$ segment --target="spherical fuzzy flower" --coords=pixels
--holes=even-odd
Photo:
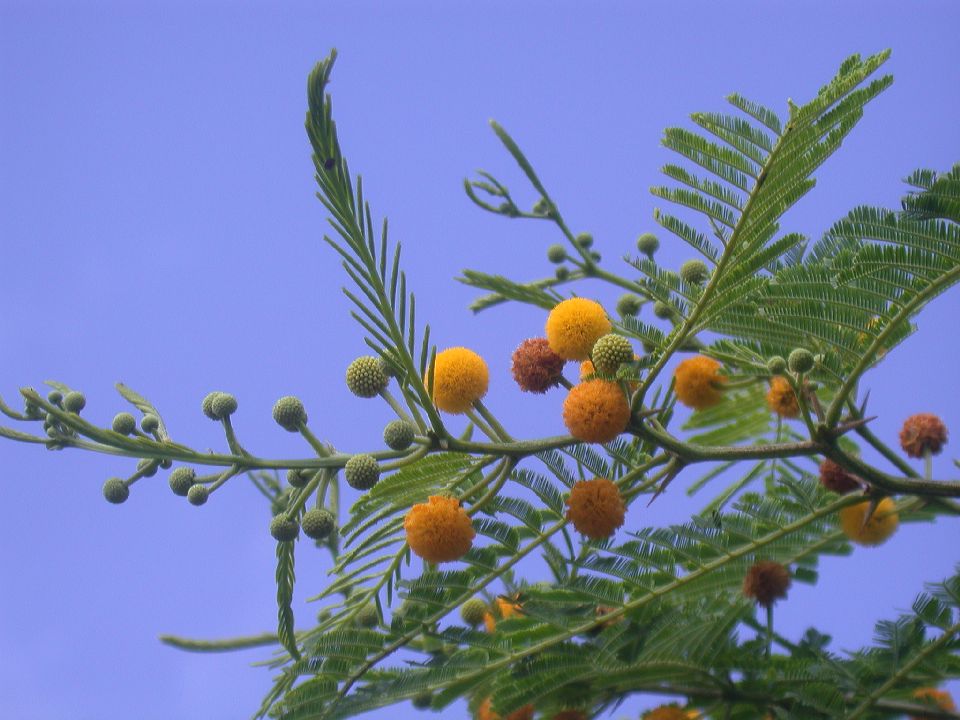
[[[301,469],[291,468],[293,469],[288,469],[286,477],[288,483],[291,487],[298,488],[303,488],[308,484],[313,472],[313,471],[306,469]]]
[[[589,716],[582,710],[564,710],[553,715],[552,720],[589,720]]]
[[[920,413],[908,417],[905,421],[899,435],[901,446],[908,456],[921,459],[927,452],[931,454],[939,454],[947,440],[947,428],[939,417],[930,413]]]
[[[202,411],[205,416],[212,420],[218,420],[219,418],[214,415],[212,407],[213,401],[219,392],[215,391],[210,393],[209,393],[203,398],[202,405]]]
[[[112,429],[113,431],[123,435],[130,435],[136,428],[136,420],[132,414],[125,412],[116,414],[112,422]]]
[[[721,388],[716,387],[725,382],[725,377],[719,374],[720,362],[704,356],[696,356],[682,361],[675,370],[675,392],[678,399],[682,404],[697,410],[701,410],[718,404],[722,398]]]
[[[675,705],[663,705],[647,712],[642,716],[642,720],[687,720],[688,716],[686,711]]]
[[[616,306],[617,313],[623,316],[635,316],[639,313],[641,306],[641,300],[637,295],[630,293],[624,293],[619,299]]]
[[[207,502],[209,495],[209,489],[205,486],[201,484],[194,484],[188,491],[187,498],[190,503],[195,506],[201,506]]]
[[[546,335],[552,350],[565,360],[582,360],[587,359],[596,341],[611,330],[611,324],[602,306],[597,302],[585,298],[575,297],[560,302],[551,310],[546,323]]]
[[[128,499],[130,493],[129,488],[122,479],[114,477],[107,480],[104,484],[102,489],[105,499],[112,504],[120,504],[124,502]]]
[[[637,247],[639,251],[645,254],[652,259],[653,254],[658,250],[660,245],[656,236],[651,233],[645,233],[640,235],[637,241]]]
[[[301,527],[305,535],[311,539],[322,540],[328,537],[334,530],[336,524],[336,520],[334,516],[329,510],[322,508],[313,508],[305,513],[301,520]]]
[[[86,403],[85,397],[81,392],[73,391],[66,394],[63,399],[63,407],[66,411],[78,414],[85,407]]]
[[[760,561],[751,566],[745,576],[742,589],[744,596],[755,600],[757,604],[770,608],[776,600],[786,597],[787,591],[791,584],[791,577],[787,568],[778,562],[772,561]]]
[[[407,421],[398,419],[390,422],[384,427],[383,437],[385,444],[391,449],[399,451],[407,449],[413,443],[415,435],[415,429],[413,425]]]
[[[160,423],[159,418],[153,414],[146,414],[141,418],[140,425],[144,433],[151,434],[158,431]]]
[[[301,401],[297,398],[293,396],[284,396],[277,400],[273,408],[272,412],[274,420],[282,427],[291,432],[297,432],[300,426],[307,423],[307,414]]]
[[[565,362],[559,355],[552,350],[546,338],[530,338],[522,342],[513,353],[511,370],[514,378],[521,390],[525,392],[542,393],[559,384]]]
[[[592,352],[592,360],[595,367],[604,373],[614,374],[622,363],[629,362],[634,358],[633,348],[627,338],[612,333],[603,336],[595,343]]]
[[[548,260],[552,263],[561,263],[566,259],[567,255],[565,247],[559,244],[555,244],[548,247],[547,252]]]
[[[864,525],[871,503],[867,501],[843,508],[839,513],[840,525],[842,530],[847,537],[857,544],[865,546],[877,546],[886,541],[897,529],[899,522],[898,515],[894,501],[887,496],[879,502],[868,522]]]
[[[184,466],[176,469],[169,475],[168,482],[173,493],[182,497],[186,497],[190,489],[194,485],[196,478],[195,469]]]
[[[791,371],[795,373],[806,373],[813,369],[815,362],[815,358],[811,352],[802,348],[796,348],[788,355],[788,366]]]
[[[948,692],[929,687],[924,687],[918,689],[912,693],[912,698],[924,704],[930,705],[938,709],[953,712],[957,709],[952,697]],[[921,720],[922,716],[910,716],[910,720]]]
[[[291,542],[296,539],[299,534],[300,527],[296,520],[287,516],[286,514],[281,513],[273,518],[270,524],[270,534],[279,542]]]
[[[586,481],[580,481],[574,484],[566,501],[568,507],[566,518],[571,521],[578,532],[592,539],[603,539],[613,534],[615,530],[623,525],[626,509],[617,485],[609,479],[597,478]]]
[[[567,395],[563,405],[563,420],[571,435],[580,440],[588,442],[605,443],[611,441],[625,430],[630,419],[630,408],[625,395],[618,383],[599,379],[595,379],[575,385]]]
[[[427,503],[415,504],[408,512],[404,521],[407,542],[413,552],[426,561],[436,563],[453,561],[459,559],[471,548],[475,533],[470,518],[455,497],[430,496]]]
[[[390,380],[379,357],[367,356],[357,358],[351,362],[346,371],[346,382],[349,390],[355,395],[362,398],[371,398],[376,396],[387,387]]]
[[[776,375],[780,375],[786,372],[788,366],[787,364],[787,360],[780,356],[773,356],[767,360],[767,367],[770,373]]]
[[[532,720],[535,710],[533,704],[528,704],[513,712],[508,714],[505,719],[492,710],[492,698],[488,697],[482,702],[477,711],[477,720]]]
[[[771,379],[770,388],[766,396],[767,405],[771,411],[784,418],[797,418],[801,414],[798,399],[788,380],[780,375]]]
[[[353,456],[347,461],[344,467],[344,476],[348,484],[355,489],[364,491],[372,488],[379,481],[380,471],[379,464],[372,455],[361,453]]]
[[[581,247],[585,249],[589,249],[593,245],[594,241],[592,234],[585,232],[578,234],[575,238],[575,242]]]
[[[819,471],[819,481],[826,489],[838,494],[846,494],[860,488],[860,483],[841,466],[828,458],[820,464]]]
[[[236,398],[231,394],[223,392],[215,393],[215,395],[211,402],[211,410],[216,419],[222,420],[232,415],[237,410],[238,404]]]
[[[487,612],[487,604],[480,598],[471,598],[464,603],[460,609],[460,614],[461,618],[467,625],[476,626],[484,621],[484,617]]]
[[[489,381],[489,372],[486,362],[475,352],[463,347],[454,347],[443,350],[436,355],[434,368],[433,401],[440,410],[453,414],[461,414],[472,408],[474,402],[482,398],[487,392]]]
[[[701,260],[695,259],[684,262],[679,271],[680,276],[686,283],[700,285],[709,277],[710,272],[708,266]]]

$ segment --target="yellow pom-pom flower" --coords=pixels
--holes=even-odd
[[[573,524],[577,531],[591,539],[603,539],[613,534],[615,530],[623,525],[626,509],[617,485],[609,479],[597,478],[575,483],[566,502],[568,509],[566,516]]]
[[[575,297],[563,301],[556,305],[550,313],[546,323],[546,335],[551,349],[561,357],[567,360],[586,360],[597,340],[611,331],[612,326],[602,306],[595,301],[583,298]]]
[[[489,372],[486,362],[475,352],[463,347],[454,347],[443,350],[436,355],[432,398],[438,409],[451,414],[462,414],[471,408],[474,402],[482,398],[487,392],[489,381]],[[425,385],[428,378],[424,378]]]
[[[703,356],[696,356],[680,362],[675,371],[675,392],[679,401],[686,406],[698,410],[708,408],[719,403],[722,398],[721,385],[727,380],[719,373],[720,363],[710,358]]]
[[[912,695],[913,699],[932,706],[938,709],[953,712],[957,709],[952,697],[948,692],[929,687],[924,687],[916,690]],[[922,716],[910,716],[910,720],[921,720]]]
[[[771,411],[784,418],[797,418],[800,414],[800,406],[796,395],[788,380],[781,376],[771,378],[770,388],[766,396],[766,402]]]
[[[688,720],[689,716],[686,711],[675,705],[663,705],[647,712],[642,716],[643,720]]]
[[[570,390],[563,404],[563,419],[568,430],[575,438],[588,442],[605,443],[612,440],[625,430],[630,418],[630,408],[625,395],[618,383],[599,379],[595,379],[577,385]]]
[[[475,534],[470,517],[455,498],[439,496],[430,496],[427,503],[415,504],[408,512],[404,521],[407,543],[415,554],[429,562],[437,563],[457,560],[470,550]]]
[[[897,530],[899,519],[894,501],[888,497],[882,499],[878,504],[870,519],[865,523],[870,506],[870,502],[866,501],[843,508],[839,513],[841,529],[847,537],[857,544],[865,546],[876,546],[882,544]]]

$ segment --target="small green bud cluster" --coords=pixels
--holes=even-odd
[[[221,420],[233,414],[237,408],[237,400],[233,395],[224,392],[216,391],[207,395],[202,402],[202,408],[204,415],[213,420]]]
[[[113,504],[120,504],[124,502],[128,499],[130,493],[129,488],[125,482],[119,478],[114,477],[108,479],[104,484],[102,490],[104,496],[107,501]]]
[[[806,373],[813,369],[815,362],[815,358],[811,352],[802,348],[797,348],[792,351],[788,358],[788,366],[791,371],[795,373]]]
[[[694,259],[686,262],[682,265],[679,272],[680,276],[686,283],[696,285],[702,284],[710,275],[709,269],[705,262],[698,259]]]
[[[349,389],[354,395],[363,398],[373,398],[386,388],[389,382],[389,377],[384,368],[384,364],[380,358],[369,356],[362,356],[351,362],[346,371],[346,382]]]
[[[585,233],[579,233],[575,238],[575,242],[581,247],[585,249],[589,249],[593,245],[594,241],[592,234],[584,232]]]
[[[270,534],[279,542],[291,542],[298,538],[300,527],[296,520],[282,513],[273,518],[270,524]]]
[[[344,467],[344,476],[348,484],[355,489],[365,491],[375,486],[379,479],[380,471],[379,465],[372,455],[362,453],[353,456],[346,463]]]
[[[297,432],[300,426],[306,424],[307,420],[307,414],[301,401],[297,398],[293,396],[283,396],[275,404],[273,408],[273,418],[281,427],[291,432]]]
[[[570,274],[570,269],[564,266],[556,267],[555,274],[557,280],[563,281],[569,278]]]
[[[63,396],[63,407],[66,411],[79,414],[86,404],[86,399],[82,392],[72,391]]]
[[[773,356],[767,360],[767,367],[770,373],[774,375],[781,375],[785,373],[788,367],[787,360],[780,356]]]
[[[616,307],[617,312],[622,316],[635,316],[639,313],[641,306],[641,300],[637,295],[630,293],[626,293],[621,296],[618,301]]]
[[[306,512],[302,517],[301,524],[304,534],[313,539],[318,540],[326,539],[334,530],[336,524],[336,520],[332,512],[324,508],[315,508]]]
[[[378,610],[374,603],[367,603],[358,613],[355,617],[355,620],[358,625],[362,627],[376,627],[379,623],[380,619]]]
[[[114,416],[112,423],[112,429],[113,431],[123,435],[130,435],[136,430],[136,420],[132,414],[125,412],[121,412]]]
[[[603,336],[596,341],[592,351],[592,361],[596,370],[603,373],[611,374],[615,373],[621,364],[633,360],[633,349],[629,341],[625,337],[611,333]]]
[[[532,209],[533,214],[546,216],[550,214],[550,204],[545,198],[541,197],[534,205]]]
[[[156,433],[159,428],[160,421],[156,415],[150,414],[146,414],[141,418],[140,425],[144,433],[151,434]],[[234,409],[236,405],[236,401],[234,401]]]
[[[168,479],[169,486],[174,494],[182,497],[186,497],[196,481],[196,474],[193,468],[182,466],[174,470],[170,475]]]
[[[302,488],[306,486],[312,477],[315,471],[307,469],[288,469],[286,477],[288,483],[291,487],[298,488]]]
[[[550,262],[556,264],[562,263],[567,257],[566,249],[563,245],[555,244],[548,247],[547,252],[547,257]]]
[[[429,692],[424,692],[415,696],[412,700],[412,704],[414,708],[421,710],[429,709],[432,705],[433,695]]]
[[[387,424],[383,433],[384,442],[390,449],[399,451],[407,449],[413,443],[415,434],[415,428],[408,422],[404,420],[394,420]]]
[[[654,305],[654,315],[661,319],[672,319],[675,315],[675,310],[673,306],[666,302],[658,301]]]
[[[63,396],[61,392],[55,390],[51,390],[47,396],[47,401],[54,405],[61,406],[63,400]]]
[[[645,233],[640,235],[637,241],[637,246],[639,251],[647,255],[651,260],[660,246],[658,239],[651,233]]]
[[[487,604],[480,598],[475,597],[468,600],[461,606],[460,613],[461,618],[467,625],[476,626],[484,621],[484,616],[488,610]]]
[[[189,489],[187,493],[187,498],[190,503],[195,506],[200,506],[206,503],[210,494],[208,489],[205,485],[199,484],[194,484]]]

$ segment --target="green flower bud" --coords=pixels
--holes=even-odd
[[[633,349],[629,341],[625,337],[611,333],[603,336],[596,341],[592,351],[592,361],[596,370],[603,373],[614,374],[621,364],[633,360]]]
[[[598,263],[601,261],[602,257],[600,253],[596,252],[591,252],[590,255],[593,261]]]
[[[212,407],[213,401],[220,392],[216,391],[210,393],[205,396],[202,402],[202,410],[204,415],[212,420],[218,420],[219,418],[213,413],[213,409]]]
[[[592,234],[584,232],[579,234],[575,238],[575,242],[581,247],[585,249],[589,248],[593,245],[594,241]]]
[[[143,477],[151,477],[156,474],[158,463],[152,459],[145,458],[138,461],[137,470],[141,475]]]
[[[355,617],[355,620],[358,625],[362,627],[374,627],[378,625],[380,620],[378,611],[374,603],[367,603],[358,613]]]
[[[47,398],[48,402],[55,405],[59,406],[63,399],[63,395],[59,391],[53,390],[48,393]]]
[[[563,262],[567,257],[566,249],[563,245],[555,244],[548,247],[547,252],[547,257],[550,262],[557,264]]]
[[[113,477],[108,479],[104,484],[102,490],[104,496],[107,501],[113,504],[120,504],[124,502],[128,499],[130,492],[126,483],[120,478]]]
[[[687,283],[697,285],[701,284],[709,277],[710,273],[708,266],[702,260],[694,259],[686,262],[681,266],[679,274],[682,279]]]
[[[363,398],[371,398],[377,395],[386,388],[390,380],[384,369],[383,363],[378,357],[364,356],[356,359],[348,366],[346,373],[346,382],[349,389],[354,395]]]
[[[387,424],[383,433],[384,442],[390,449],[399,451],[407,449],[413,442],[415,434],[415,428],[409,422],[402,420],[394,420]]]
[[[781,356],[773,356],[767,360],[767,368],[771,374],[778,375],[785,373],[787,369],[787,361]]]
[[[86,400],[84,395],[76,390],[68,393],[63,399],[63,407],[66,411],[79,414],[86,404]]]
[[[556,267],[555,274],[556,278],[561,281],[565,280],[569,278],[570,272],[569,268],[564,266]]]
[[[286,476],[288,484],[292,487],[297,488],[302,488],[307,485],[313,473],[314,472],[306,469],[289,469]]]
[[[652,259],[652,257],[659,248],[660,244],[656,236],[651,233],[645,233],[640,235],[637,241],[637,246],[639,251],[645,254]]]
[[[635,316],[639,313],[641,306],[641,300],[637,295],[630,293],[624,293],[619,299],[616,306],[617,313],[623,316]]]
[[[201,484],[194,484],[189,489],[187,493],[187,499],[192,505],[201,506],[207,502],[209,495],[209,491],[207,487]]]
[[[155,433],[159,428],[159,419],[156,415],[150,414],[146,414],[141,419],[140,425],[144,433],[151,434]]]
[[[307,423],[307,414],[301,401],[297,398],[293,396],[283,396],[275,404],[273,408],[273,418],[283,428],[291,432],[297,432],[300,426]]]
[[[27,418],[35,420],[42,418],[44,415],[43,411],[36,405],[28,401],[25,401],[24,414]]]
[[[168,482],[173,493],[179,496],[183,497],[187,496],[189,491],[194,484],[196,479],[196,474],[194,469],[190,467],[182,466],[177,468],[169,475]]]
[[[116,414],[112,422],[112,429],[113,431],[123,435],[129,435],[133,433],[136,428],[136,420],[132,414],[125,412]]]
[[[301,526],[305,535],[315,540],[322,540],[327,538],[334,531],[336,524],[336,520],[332,512],[323,508],[315,508],[306,512],[303,516],[301,522]]]
[[[223,392],[215,393],[215,395],[211,402],[211,411],[216,419],[221,420],[230,416],[237,410],[238,404],[236,398],[231,394]]]
[[[368,490],[378,483],[380,471],[379,465],[373,456],[361,453],[353,456],[346,463],[344,469],[344,476],[348,484],[356,490]]]
[[[550,204],[546,199],[541,197],[534,205],[532,209],[533,214],[542,215],[548,215],[550,211]]]
[[[468,600],[461,606],[460,613],[461,618],[467,625],[474,626],[481,624],[484,620],[484,616],[488,611],[488,605],[480,598],[475,597]]]
[[[658,301],[654,305],[654,312],[655,316],[661,319],[672,319],[675,314],[675,309],[669,303]]]
[[[295,540],[299,534],[300,527],[296,521],[284,514],[279,514],[273,518],[270,524],[270,534],[279,542],[291,542]]]
[[[806,373],[813,369],[815,362],[815,358],[811,352],[802,348],[797,348],[792,351],[788,358],[788,366],[791,371],[795,373]]]
[[[425,692],[415,696],[412,700],[412,704],[414,708],[421,710],[431,708],[433,695],[429,692]]]
[[[159,467],[163,469],[168,469],[172,466],[173,462],[169,458],[165,458],[159,461]]]

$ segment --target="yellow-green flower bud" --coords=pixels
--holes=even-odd
[[[460,613],[461,618],[467,625],[474,626],[481,624],[484,620],[484,616],[489,610],[486,602],[480,598],[475,597],[468,600],[461,606]]]
[[[107,480],[104,484],[102,489],[105,499],[112,504],[120,504],[124,502],[128,499],[130,493],[127,485],[122,479],[114,477]]]
[[[637,295],[630,293],[624,293],[619,299],[616,306],[617,313],[623,316],[635,316],[639,313],[641,305],[641,300]]]
[[[566,249],[563,245],[555,244],[548,247],[547,252],[547,257],[550,262],[557,264],[563,262],[567,257]]]
[[[66,411],[79,414],[86,404],[86,400],[84,395],[77,391],[73,391],[66,394],[63,399],[63,407]]]
[[[188,489],[187,498],[192,505],[201,506],[207,502],[209,495],[209,491],[207,487],[201,484],[195,484]]]
[[[297,398],[293,396],[286,396],[280,398],[275,404],[273,408],[273,418],[283,428],[291,432],[297,432],[300,426],[307,423],[307,414],[301,401]]]
[[[374,487],[378,481],[380,472],[379,465],[374,457],[368,454],[356,454],[346,462],[344,469],[344,476],[348,484],[355,489],[364,491]]]
[[[150,414],[146,414],[141,419],[140,425],[144,433],[151,434],[155,433],[159,428],[159,419],[156,415]]]
[[[273,518],[270,524],[270,534],[279,542],[291,542],[295,540],[299,533],[299,526],[297,522],[285,514],[279,514]]]
[[[660,244],[656,236],[651,233],[645,233],[640,235],[637,241],[637,246],[639,251],[645,254],[652,259],[652,257],[659,248]]]
[[[603,373],[614,374],[622,363],[633,361],[633,349],[630,343],[625,337],[611,333],[603,336],[595,342],[592,352],[592,361],[596,370]]]
[[[190,489],[194,484],[196,479],[196,474],[193,468],[184,466],[176,468],[169,476],[168,483],[173,493],[179,496],[183,497],[187,496]]]
[[[136,428],[136,420],[132,414],[125,412],[116,414],[112,422],[112,429],[113,431],[123,435],[129,435],[133,433]]]
[[[409,422],[402,420],[394,420],[387,424],[383,433],[384,443],[391,449],[399,451],[407,449],[413,443],[415,434],[415,428]]]
[[[791,352],[788,358],[788,366],[793,373],[806,373],[813,369],[815,362],[815,358],[811,352],[802,348],[797,348]]]
[[[304,534],[313,539],[318,540],[326,539],[334,530],[336,523],[335,517],[329,510],[322,508],[315,508],[306,512],[302,517],[301,524]]]
[[[373,398],[388,386],[389,378],[385,371],[383,362],[378,357],[364,356],[356,359],[348,366],[346,373],[346,382],[349,389],[353,394],[363,398]]]
[[[592,234],[584,232],[579,234],[575,238],[575,242],[581,247],[585,249],[589,248],[593,245],[594,241]]]
[[[216,419],[221,420],[230,416],[237,410],[238,404],[236,398],[231,394],[223,392],[216,393],[211,403],[211,409],[212,413]]]
[[[776,375],[782,375],[787,369],[787,361],[781,356],[773,356],[767,360],[767,367],[770,373]]]
[[[683,263],[679,272],[680,276],[686,283],[697,285],[702,284],[709,276],[710,272],[706,263],[698,259],[693,259]]]

